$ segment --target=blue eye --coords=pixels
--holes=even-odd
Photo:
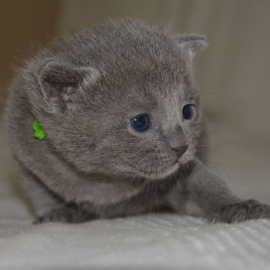
[[[182,112],[183,118],[187,120],[188,118],[189,120],[192,114],[192,110],[191,105],[185,105],[183,108]]]
[[[130,122],[131,124],[134,128],[135,129],[139,131],[144,131],[149,127],[150,123],[149,117],[146,115],[140,115],[138,116],[137,116],[131,119]]]

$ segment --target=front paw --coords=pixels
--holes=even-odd
[[[268,205],[262,204],[254,200],[249,200],[231,205],[226,206],[222,208],[218,214],[213,218],[212,223],[218,222],[219,221],[227,223],[234,223],[243,222],[243,221],[256,219],[263,218],[270,218],[270,208]]]
[[[71,223],[73,222],[72,214],[67,210],[68,209],[63,208],[57,208],[59,209],[54,209],[51,211],[41,216],[37,216],[33,222],[33,224],[37,224],[51,222]]]
[[[33,224],[39,224],[49,222],[71,223],[79,223],[88,221],[92,220],[96,218],[96,215],[92,213],[84,211],[80,209],[75,208],[68,208],[62,207],[64,208],[58,208],[54,209],[47,213],[41,216],[36,217],[34,221],[33,220]]]

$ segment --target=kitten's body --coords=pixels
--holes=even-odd
[[[243,202],[230,193],[225,184],[208,170],[201,160],[205,152],[202,115],[200,111],[198,94],[192,78],[191,60],[196,51],[205,47],[206,43],[201,36],[185,35],[173,38],[160,31],[137,22],[120,22],[98,27],[94,32],[84,32],[71,38],[57,42],[30,61],[26,67],[14,82],[6,112],[6,125],[13,153],[21,166],[26,186],[35,208],[37,217],[36,222],[53,221],[80,222],[96,218],[104,218],[149,212],[163,206],[172,208],[179,213],[200,215],[209,219],[216,219],[228,222],[270,216],[269,207],[253,201]],[[130,119],[146,114],[151,124],[145,131],[138,131],[131,124]],[[47,138],[40,140],[34,137],[32,126],[36,119],[46,131]],[[186,105],[193,109],[189,119],[183,119],[183,109]]]

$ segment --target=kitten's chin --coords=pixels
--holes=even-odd
[[[192,159],[189,158],[191,157],[184,157],[186,158],[181,158],[181,159],[177,161],[172,164],[157,168],[156,171],[155,171],[144,176],[146,178],[152,181],[159,181],[164,179],[168,179],[168,177],[174,175],[179,170],[180,166],[182,166],[189,163]]]
[[[175,162],[174,164],[161,168],[160,173],[160,177],[157,178],[160,179],[165,178],[169,176],[170,176],[170,175],[175,173],[179,168],[179,162]]]
[[[178,170],[180,165],[179,162],[176,162],[170,165],[167,165],[158,169],[153,173],[143,176],[150,180],[160,180],[164,179],[173,174]]]

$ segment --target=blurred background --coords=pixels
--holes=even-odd
[[[23,61],[47,44],[56,36],[69,34],[79,29],[88,28],[109,18],[113,19],[126,17],[139,18],[149,24],[157,24],[163,27],[169,28],[172,34],[183,33],[192,33],[205,34],[210,45],[206,51],[198,53],[194,63],[196,78],[200,90],[203,109],[208,125],[208,131],[210,138],[210,147],[209,166],[226,180],[235,193],[243,198],[255,198],[270,205],[270,105],[270,1],[260,0],[220,0],[96,0],[0,0],[0,115],[2,114],[5,101],[8,95],[8,87],[14,75],[14,70],[23,65]],[[3,131],[2,124],[0,119],[0,195],[2,199],[0,210],[7,207],[11,208],[11,215],[26,215],[27,209],[21,202],[19,197],[23,196],[20,186],[20,179],[16,164],[12,158]]]

